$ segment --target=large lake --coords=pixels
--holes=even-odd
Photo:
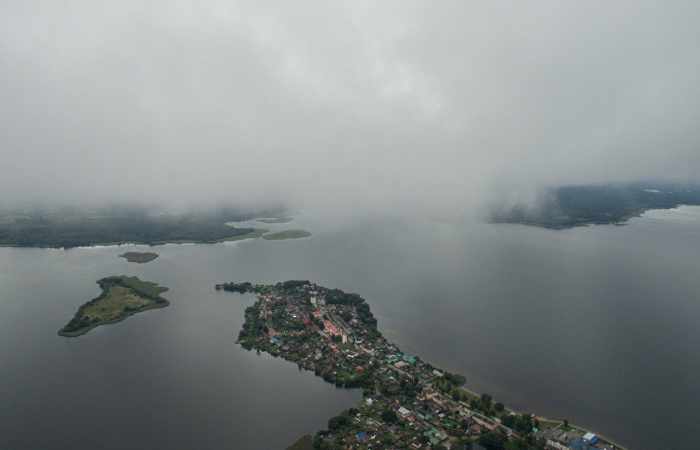
[[[87,449],[282,449],[304,433],[323,428],[328,418],[356,402],[360,392],[340,390],[284,361],[245,351],[235,343],[245,307],[254,299],[213,290],[214,283],[232,280],[268,282],[302,278],[361,294],[369,301],[384,333],[406,350],[447,369],[463,373],[472,389],[490,394],[515,408],[566,419],[605,433],[634,449],[697,449],[695,434],[700,417],[694,406],[700,397],[700,211],[697,207],[647,213],[624,227],[602,226],[556,231],[513,225],[459,224],[430,221],[365,221],[339,226],[303,217],[296,223],[268,227],[303,226],[314,232],[312,238],[289,241],[255,240],[213,245],[169,245],[155,248],[161,257],[145,265],[128,263],[116,255],[140,246],[82,248],[69,250],[0,248],[0,448],[16,450]],[[114,274],[133,274],[169,287],[170,307],[140,314],[118,324],[100,327],[77,339],[60,338],[56,333],[81,304],[100,293],[95,280]]]

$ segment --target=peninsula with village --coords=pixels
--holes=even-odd
[[[326,288],[310,282],[291,280],[270,285],[245,282],[216,284],[216,290],[256,295],[257,301],[245,310],[245,320],[237,342],[247,350],[254,350],[285,359],[339,387],[363,389],[363,398],[360,403],[330,419],[326,429],[302,437],[288,449],[294,450],[371,449],[430,449],[517,450],[538,449],[557,450],[624,449],[618,444],[593,432],[571,425],[565,420],[553,420],[528,413],[517,412],[496,401],[489,394],[477,394],[464,387],[465,378],[434,366],[417,356],[405,353],[383,337],[367,302],[357,294]]]

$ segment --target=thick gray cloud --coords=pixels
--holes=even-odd
[[[80,202],[114,200],[160,201],[175,204],[279,200],[308,207],[369,208],[433,206],[436,211],[472,208],[493,195],[524,196],[543,185],[643,178],[697,179],[700,172],[700,55],[700,6],[694,1],[426,1],[218,1],[24,1],[0,2],[0,186],[4,199]]]

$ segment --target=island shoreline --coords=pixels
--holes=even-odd
[[[170,306],[170,302],[166,299],[164,304],[155,304],[147,306],[135,311],[131,311],[118,318],[106,321],[102,321],[93,325],[92,324],[88,327],[75,332],[65,332],[60,329],[57,333],[59,336],[72,338],[81,336],[98,327],[104,325],[109,325],[121,322],[134,315],[151,310],[160,309]]]

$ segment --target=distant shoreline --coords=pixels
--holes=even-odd
[[[700,207],[700,205],[684,204],[666,207],[640,208],[638,210],[632,211],[624,215],[607,221],[603,220],[583,219],[575,221],[556,223],[535,220],[517,219],[512,220],[499,218],[489,220],[488,223],[496,225],[509,224],[540,228],[557,231],[596,226],[603,226],[607,225],[621,227],[630,225],[630,219],[642,218],[645,213],[652,211],[662,211],[675,210],[684,207]]]
[[[280,224],[292,222],[294,219],[291,217],[277,217],[275,218],[259,218],[255,220],[258,222],[268,224]]]
[[[575,185],[561,186],[545,190],[536,200],[529,203],[520,203],[492,211],[489,219],[489,223],[509,223],[540,227],[555,230],[561,230],[590,225],[609,225],[624,226],[632,219],[652,210],[669,210],[684,206],[700,206],[700,185],[686,185],[638,182],[634,183],[598,185]]]
[[[46,248],[70,248],[101,245],[116,245],[129,244],[153,246],[174,243],[195,243],[200,244],[217,243],[261,236],[265,230],[252,225],[239,225],[233,222],[240,219],[253,220],[258,217],[285,217],[268,213],[263,214],[245,214],[222,210],[176,213],[158,213],[158,208],[130,208],[116,209],[107,207],[103,209],[87,210],[45,210],[31,211],[22,215],[8,211],[0,210],[0,246]]]
[[[263,234],[262,238],[266,240],[279,240],[298,239],[310,237],[313,235],[309,231],[298,229],[291,229],[289,230],[282,230],[282,231]]]
[[[171,244],[175,245],[192,244],[217,244],[242,240],[259,238],[270,230],[255,227],[254,231],[248,233],[237,235],[215,240],[183,240],[145,241],[117,241],[97,242],[89,244],[76,246],[42,245],[28,245],[8,243],[4,243],[0,242],[0,248],[18,248],[55,249],[62,249],[67,250],[79,248],[90,248],[134,245],[135,246],[146,246],[153,247],[167,245]]]

